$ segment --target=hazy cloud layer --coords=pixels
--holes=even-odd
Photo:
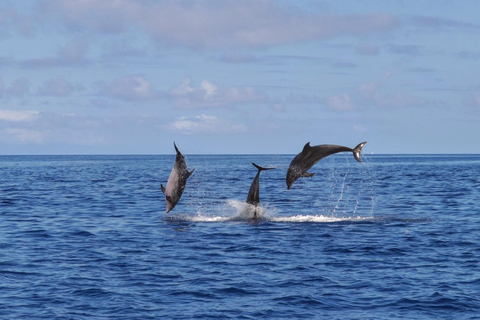
[[[20,65],[26,68],[34,69],[37,68],[44,68],[80,66],[84,66],[87,62],[87,56],[89,49],[89,44],[84,40],[74,40],[67,42],[64,46],[57,50],[57,54],[55,56],[51,57],[28,59],[20,62]]]
[[[207,48],[250,47],[274,45],[307,40],[315,40],[344,35],[359,35],[387,31],[400,27],[397,18],[388,14],[354,14],[348,15],[329,13],[304,12],[299,10],[293,10],[274,1],[264,0],[231,1],[227,0],[197,1],[144,1],[122,0],[113,1],[93,0],[74,1],[68,0],[46,0],[41,6],[45,19],[61,19],[73,30],[82,30],[115,34],[135,29],[144,31],[157,41],[195,48]]]

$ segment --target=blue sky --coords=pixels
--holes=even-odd
[[[480,1],[288,1],[250,0],[244,1],[62,0],[12,1],[0,2],[0,154],[173,154],[173,140],[185,154],[262,153],[298,153],[305,144],[339,144],[353,147],[361,141],[368,141],[364,153],[480,153],[480,18]]]

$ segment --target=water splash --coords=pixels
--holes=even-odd
[[[277,217],[273,217],[269,220],[273,222],[297,223],[303,223],[307,222],[316,223],[322,223],[343,222],[355,222],[370,221],[374,218],[370,217],[363,217],[359,216],[353,217],[339,217],[319,215],[297,215],[293,216]]]
[[[201,210],[192,215],[184,214],[177,214],[168,216],[167,219],[171,221],[190,222],[230,222],[239,221],[250,222],[254,221],[259,222],[299,223],[304,223],[308,222],[313,223],[352,222],[357,222],[372,221],[373,217],[350,216],[316,215],[297,215],[289,216],[277,213],[276,208],[268,204],[263,206],[254,207],[254,206],[238,200],[233,199],[229,199],[222,205],[210,209],[208,213]],[[257,218],[254,220],[254,211],[257,210]]]
[[[238,200],[232,199],[228,199],[226,202],[220,205],[214,205],[210,207],[203,207],[197,210],[196,214],[193,215],[183,214],[170,215],[167,219],[174,221],[206,222],[215,222],[238,221],[255,221],[269,220],[271,215],[275,211],[267,206],[254,206]],[[254,217],[256,211],[256,219]]]
[[[314,196],[313,206],[320,211],[315,213],[325,216],[334,216],[332,217],[345,216],[351,217],[360,216],[373,216],[375,202],[373,182],[368,164],[368,162],[359,164],[352,164],[354,161],[348,153],[342,155],[332,156],[326,159],[323,164],[325,175],[323,176],[319,173],[316,181],[308,186],[308,192]],[[362,154],[362,160],[366,159]],[[317,170],[320,171],[321,167]]]
[[[261,206],[257,207],[257,221],[286,222],[322,222],[355,221],[372,218],[374,213],[375,201],[374,183],[367,158],[362,154],[362,163],[355,162],[349,153],[328,157],[316,169],[315,179],[299,179],[295,192],[286,193],[284,189],[284,172],[288,166],[287,162],[283,163],[270,160],[270,164],[278,169],[271,175],[263,177],[262,184],[265,196],[270,202],[262,202]],[[184,212],[178,211],[166,218],[171,221],[212,222],[239,221],[255,221],[254,217],[255,207],[233,198],[244,197],[243,193],[239,192],[238,186],[243,180],[239,178],[247,167],[234,171],[218,171],[222,174],[217,174],[225,184],[219,185],[218,180],[212,179],[212,173],[206,170],[200,170],[204,164],[197,162],[198,171],[192,178],[184,200],[188,203]],[[220,187],[222,192],[218,193]]]

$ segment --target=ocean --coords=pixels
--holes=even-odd
[[[480,319],[480,155],[362,155],[362,163],[357,163],[349,152],[324,158],[309,171],[316,174],[311,178],[301,178],[287,191],[285,180],[286,170],[294,155],[189,155],[183,150],[189,170],[196,168],[178,205],[167,216],[160,184],[166,184],[175,155],[35,156],[0,156],[0,319],[361,319]],[[262,172],[260,178],[260,220],[250,220],[245,202],[250,185],[257,171],[251,163],[278,169]]]

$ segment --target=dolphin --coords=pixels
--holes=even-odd
[[[168,213],[173,209],[180,199],[184,191],[187,179],[191,176],[195,169],[189,172],[186,165],[185,158],[178,149],[174,141],[174,146],[177,154],[176,155],[174,166],[170,174],[168,179],[166,189],[161,183],[161,189],[164,194],[166,198],[166,213]]]
[[[366,142],[363,142],[359,144],[353,149],[344,146],[334,145],[326,145],[310,146],[310,142],[307,142],[302,151],[291,162],[287,171],[286,180],[287,188],[290,189],[294,182],[301,177],[311,177],[315,174],[307,171],[320,160],[328,156],[336,153],[349,151],[353,153],[353,155],[358,162],[361,162],[360,156],[362,149]]]
[[[258,206],[260,202],[259,197],[259,179],[261,171],[276,169],[274,168],[267,168],[261,167],[256,164],[252,162],[252,166],[253,164],[258,170],[258,171],[250,187],[246,202],[251,205],[255,206],[254,217],[255,220],[257,217],[257,206]]]

